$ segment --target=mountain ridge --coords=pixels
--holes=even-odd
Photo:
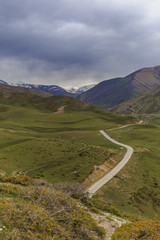
[[[160,85],[160,66],[156,66],[156,67],[147,68],[143,68],[136,71],[126,76],[127,77],[115,78],[110,80],[106,80],[97,84],[94,88],[87,91],[79,95],[78,98],[81,100],[105,109],[107,109],[113,106],[117,105],[141,94],[147,91],[153,87]]]
[[[17,83],[13,85],[16,86],[25,87],[27,88],[41,90],[49,93],[53,95],[62,95],[67,96],[76,97],[83,92],[88,90],[95,86],[95,84],[94,84],[83,86],[79,88],[73,88],[75,87],[69,88],[64,88],[57,85],[53,85],[37,84],[20,83]]]
[[[19,83],[20,84],[16,84],[14,85],[19,85],[17,86],[33,89],[35,89],[47,92],[53,95],[61,95],[70,96],[72,97],[77,96],[73,93],[71,93],[67,91],[63,88],[59,86],[55,85],[49,85],[35,84]]]
[[[0,82],[0,94],[3,94],[1,93],[8,95],[6,94],[15,93],[28,93],[39,96],[40,97],[44,98],[52,96],[52,95],[44,91],[35,89],[25,88],[26,87],[13,86],[6,84],[1,84]]]

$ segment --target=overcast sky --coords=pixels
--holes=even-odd
[[[47,84],[55,84],[63,87],[72,86],[80,86],[99,82],[106,79],[119,76],[124,76],[140,68],[145,67],[160,65],[160,0],[55,0],[0,0],[0,78],[11,83],[20,82]]]

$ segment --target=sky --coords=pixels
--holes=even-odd
[[[14,83],[21,82],[39,84],[52,84],[67,87],[71,86],[78,87],[98,82],[115,77],[125,76],[138,69],[145,67],[150,67],[160,65],[160,13],[159,15],[160,4],[160,0],[73,0],[0,0],[0,79],[10,83]]]

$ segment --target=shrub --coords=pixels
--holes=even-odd
[[[26,175],[12,176],[8,176],[0,175],[0,182],[10,182],[16,184],[20,184],[24,186],[29,185],[34,183],[34,180],[28,176]]]
[[[130,240],[128,239],[135,240],[139,240],[137,239],[146,240],[156,240],[160,239],[160,222],[156,221],[147,221],[143,220],[145,221],[137,221],[133,223],[127,224],[122,225],[113,235],[112,238],[112,240]]]
[[[70,196],[76,199],[85,199],[89,196],[88,195],[85,191],[84,185],[82,184],[77,184],[79,183],[73,184],[66,184],[62,183],[60,184],[56,184],[55,183],[54,188],[57,190],[69,195]]]
[[[4,231],[0,231],[0,239],[7,240],[17,240],[21,239],[28,240],[39,240],[41,239],[48,240],[52,239],[57,240],[61,239],[68,240],[74,239],[77,240],[83,239],[84,240],[93,240],[102,239],[104,232],[102,228],[98,227],[96,223],[91,216],[83,207],[79,200],[73,199],[70,195],[75,195],[75,197],[82,196],[77,193],[71,194],[72,191],[66,190],[69,194],[61,192],[45,181],[38,181],[40,180],[31,181],[32,185],[28,184],[30,177],[27,181],[26,185],[19,178],[6,177],[0,185],[1,194],[0,209],[0,224],[2,223],[6,227]],[[7,199],[5,196],[4,192],[7,193]],[[12,180],[16,184],[11,183]]]

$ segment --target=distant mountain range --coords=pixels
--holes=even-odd
[[[14,85],[22,87],[26,87],[27,88],[41,90],[49,93],[53,95],[62,95],[66,96],[77,97],[77,96],[85,91],[86,91],[95,86],[95,84],[84,86],[83,86],[79,88],[71,88],[65,89],[59,86],[55,85],[38,85],[34,84],[20,83],[16,83],[18,84],[14,84]]]
[[[0,80],[0,84],[8,85],[8,83],[2,80]]]
[[[49,94],[56,95],[60,95],[69,96],[77,98],[82,101],[99,107],[103,109],[108,110],[113,107],[137,97],[146,92],[152,88],[160,85],[160,66],[148,68],[143,68],[130,74],[125,77],[121,77],[103,81],[96,85],[95,84],[84,86],[78,89],[75,88],[65,89],[56,85],[37,85],[33,84],[21,83],[16,84],[20,89],[20,87],[36,91],[40,91],[40,95],[45,92]],[[0,79],[0,84],[2,84],[9,87],[8,83]],[[23,91],[23,90],[18,89],[13,91]],[[38,92],[32,93],[38,95]],[[119,109],[119,107],[111,109]],[[30,90],[25,90],[26,92]],[[120,110],[115,110],[118,111]]]
[[[31,84],[23,83],[19,83],[14,85],[18,85],[19,87],[23,87],[33,89],[35,89],[47,92],[53,95],[62,95],[76,97],[76,94],[66,91],[65,89],[59,86],[55,85],[41,85]]]
[[[158,85],[160,85],[160,66],[155,66],[157,67],[148,68],[144,68],[132,73],[129,75],[123,78],[117,78],[101,82],[91,89],[85,92],[84,92],[78,96],[79,99],[85,102],[95,105],[104,109],[107,109],[111,107],[119,104],[135,97],[136,97],[154,87]]]

